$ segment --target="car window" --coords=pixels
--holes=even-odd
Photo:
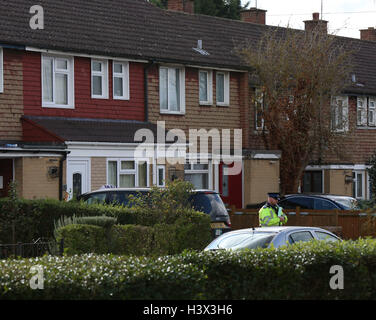
[[[192,196],[190,200],[194,209],[198,211],[200,211],[210,215],[214,218],[220,216],[226,216],[227,218],[228,214],[226,208],[224,205],[222,200],[218,194],[214,193],[197,193],[193,195]]]
[[[339,241],[339,239],[333,236],[328,233],[319,231],[315,231],[315,233],[317,237],[318,240],[323,240],[331,242]]]
[[[124,205],[124,206],[131,205],[132,205],[132,200],[130,203],[130,198],[134,197],[138,197],[146,194],[148,192],[142,191],[115,191],[110,193],[109,202],[113,204]]]
[[[216,246],[217,248],[224,249],[231,248],[238,245],[244,241],[245,240],[251,237],[251,234],[249,233],[242,233],[238,234],[227,236],[221,239],[217,239],[219,240]]]
[[[217,244],[212,248],[221,249],[246,249],[244,248],[252,249],[260,247],[262,248],[266,248],[277,234],[273,233],[264,233],[266,232],[258,233],[254,233],[249,232],[232,235],[226,236],[218,240]]]
[[[95,193],[88,196],[85,200],[88,204],[93,204],[104,203],[106,200],[106,192],[101,192],[99,193]]]
[[[304,197],[289,197],[285,199],[284,199],[279,202],[279,205],[286,209],[296,209],[294,208],[299,207],[302,209],[313,209],[313,200],[312,198]]]
[[[302,241],[303,242],[305,242],[310,241],[314,239],[313,235],[308,231],[298,231],[300,232],[295,232],[290,234],[288,239],[290,244],[291,244]]]
[[[335,204],[325,199],[314,199],[314,209],[317,210],[330,210],[339,209]]]

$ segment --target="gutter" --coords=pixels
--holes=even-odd
[[[151,67],[156,64],[155,60],[153,60],[147,64],[144,69],[144,118],[145,122],[149,122],[149,105],[148,86],[148,72]]]

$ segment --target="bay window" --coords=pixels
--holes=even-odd
[[[50,107],[73,108],[74,106],[73,68],[73,58],[54,56],[42,55],[42,103],[43,107]]]
[[[159,71],[160,101],[160,113],[184,114],[185,110],[185,72],[183,68],[164,67],[160,67]]]

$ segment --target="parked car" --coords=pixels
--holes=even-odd
[[[305,242],[314,240],[335,241],[341,241],[341,239],[329,231],[316,227],[309,227],[289,226],[287,227],[266,227],[243,229],[228,232],[214,239],[204,250],[232,249],[233,250],[263,248],[267,248],[273,246],[277,248],[286,245],[291,245],[298,242]]]
[[[195,210],[203,212],[211,216],[211,226],[213,230],[213,235],[218,236],[231,230],[231,223],[229,215],[225,206],[221,198],[217,192],[209,190],[194,190],[193,194],[190,198],[192,205]],[[129,205],[130,194],[137,197],[145,195],[149,193],[151,189],[149,188],[105,188],[80,195],[77,199],[83,201],[89,204],[100,203],[110,204]]]
[[[294,209],[299,206],[301,209],[324,210],[358,210],[359,208],[357,200],[354,198],[349,196],[345,196],[325,194],[289,194],[282,197],[278,204],[285,209]],[[247,208],[260,208],[266,203],[264,202],[260,203],[248,205],[247,204]]]

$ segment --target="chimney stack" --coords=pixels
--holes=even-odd
[[[370,27],[367,29],[360,30],[360,39],[363,40],[376,41],[376,31],[374,27]]]
[[[194,0],[168,0],[168,10],[185,12],[190,14],[194,14]]]
[[[327,34],[328,31],[327,28],[328,21],[322,20],[320,18],[320,14],[316,12],[312,14],[313,18],[314,19],[304,21],[305,25],[305,31],[309,31],[310,32],[316,30]]]
[[[248,9],[246,10],[242,10],[240,13],[241,21],[248,22],[265,25],[266,23],[266,10],[264,10],[253,7],[253,8]]]

